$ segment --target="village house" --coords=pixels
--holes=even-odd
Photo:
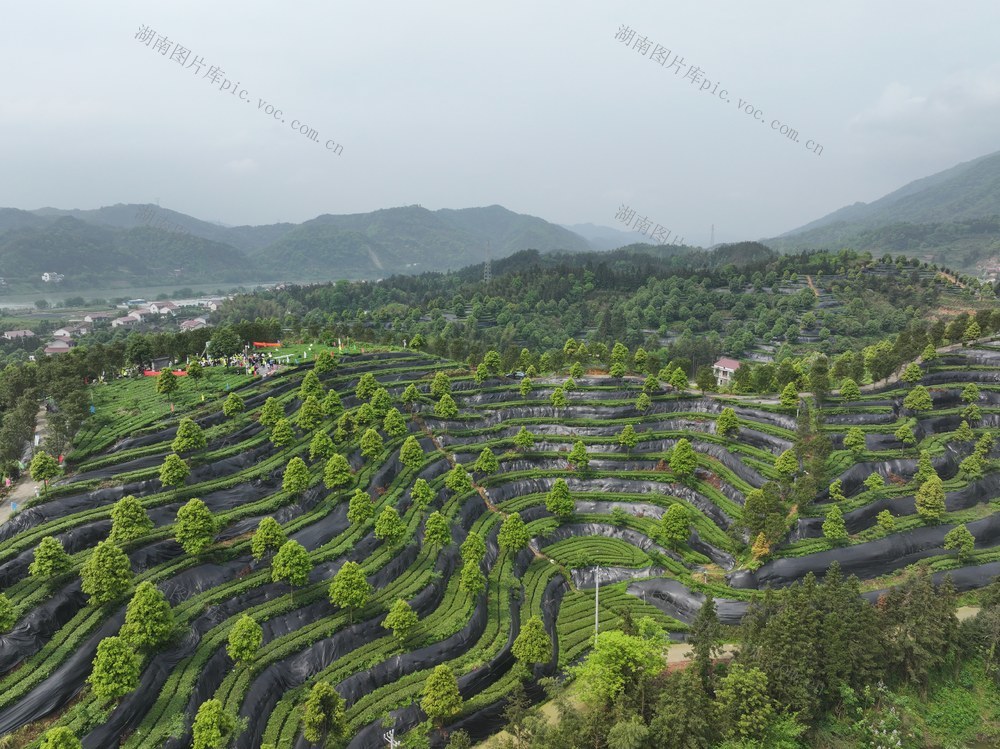
[[[179,326],[181,331],[187,331],[196,330],[207,327],[207,322],[205,318],[201,317],[197,317],[189,320],[182,321]]]
[[[90,323],[105,322],[112,320],[117,317],[117,313],[108,311],[103,311],[101,312],[95,312],[87,313],[83,318],[84,322]]]
[[[114,328],[130,326],[133,326],[137,324],[141,321],[141,317],[134,315],[127,315],[113,319],[110,325]]]
[[[166,314],[174,315],[179,307],[172,302],[168,301],[162,301],[158,302],[154,302],[149,305],[149,312],[153,314],[168,315]]]
[[[740,362],[734,359],[723,357],[718,360],[712,367],[713,373],[715,375],[717,384],[720,388],[730,386],[734,374],[741,366]]]
[[[3,333],[3,338],[9,340],[15,340],[25,338],[32,338],[36,336],[33,331],[25,329],[19,330],[11,330]]]
[[[73,339],[64,338],[58,338],[49,342],[44,349],[44,353],[48,355],[64,353],[68,352],[74,345]]]

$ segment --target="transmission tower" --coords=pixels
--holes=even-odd
[[[488,242],[487,253],[487,257],[484,264],[483,277],[484,284],[489,284],[492,279],[492,267],[491,250]]]

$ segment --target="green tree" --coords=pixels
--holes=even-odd
[[[151,531],[154,526],[144,507],[138,499],[132,495],[127,495],[114,504],[111,511],[112,527],[109,538],[119,544],[123,544],[140,537]]]
[[[963,388],[961,395],[962,401],[966,403],[973,403],[979,400],[980,394],[980,388],[974,383],[968,383]]]
[[[908,384],[918,383],[923,376],[923,372],[920,366],[916,362],[912,362],[907,365],[901,377],[902,381]]]
[[[458,414],[458,409],[454,400],[450,394],[445,393],[435,405],[434,410],[435,416],[444,419],[454,419]]]
[[[768,694],[768,678],[764,671],[754,667],[734,665],[726,676],[720,680],[717,692],[717,702],[724,735],[728,738],[740,741],[763,741],[774,718],[774,706]]]
[[[138,685],[141,661],[140,656],[130,644],[120,637],[106,637],[99,643],[91,674],[88,680],[95,695],[102,704],[119,698],[134,690]]]
[[[564,387],[556,387],[550,397],[550,404],[556,409],[566,408],[568,405],[568,400]]]
[[[850,378],[846,378],[841,382],[840,393],[841,397],[846,401],[856,401],[862,396],[858,385],[856,381]]]
[[[396,546],[406,535],[406,526],[403,522],[396,508],[391,506],[385,506],[376,520],[374,534],[379,539],[384,541],[389,546]]]
[[[450,471],[445,476],[444,482],[446,487],[454,493],[459,494],[466,492],[472,489],[473,484],[471,478],[466,470],[461,464],[456,462]]]
[[[328,352],[324,352],[319,354],[313,367],[313,371],[318,375],[326,374],[335,370],[337,365],[336,359],[332,351]]]
[[[968,345],[983,336],[980,325],[974,320],[971,320],[962,335],[962,341],[964,345]]]
[[[201,427],[190,418],[185,417],[180,420],[175,437],[171,445],[171,449],[176,453],[190,452],[204,449],[208,443]]]
[[[635,407],[637,411],[644,413],[649,410],[652,404],[650,396],[643,392],[638,395],[635,402]]]
[[[842,482],[840,479],[835,479],[829,486],[829,495],[831,500],[835,502],[843,502],[846,498],[843,493]]]
[[[586,471],[589,465],[590,459],[587,452],[586,446],[582,440],[577,440],[574,444],[569,454],[567,459],[569,463],[575,470],[582,471]]]
[[[931,460],[929,451],[925,450],[921,450],[919,455],[917,468],[912,480],[918,487],[925,481],[933,475],[937,475]]]
[[[933,343],[928,343],[921,353],[921,359],[926,362],[930,362],[935,360],[939,358],[936,350]]]
[[[630,451],[637,446],[639,439],[634,427],[630,424],[626,424],[619,435],[618,440],[619,444]]]
[[[945,535],[944,540],[944,548],[950,550],[957,550],[959,561],[964,562],[968,560],[969,556],[973,553],[975,545],[975,538],[966,525],[958,525]]]
[[[32,459],[29,468],[29,472],[32,479],[37,482],[42,482],[43,486],[43,493],[47,497],[48,482],[52,479],[60,475],[61,469],[57,460],[53,457],[44,451],[38,451]]]
[[[474,561],[477,565],[485,558],[486,552],[486,547],[482,535],[475,531],[470,531],[460,548],[460,553],[463,561]]]
[[[218,521],[202,500],[197,498],[192,498],[178,510],[175,528],[175,538],[187,553],[197,555],[210,545],[219,529]]]
[[[335,451],[335,447],[333,441],[327,433],[323,431],[317,431],[314,435],[310,443],[309,456],[310,461],[323,460],[327,460]]]
[[[968,422],[964,420],[960,423],[959,427],[955,432],[953,438],[955,442],[962,443],[972,443],[975,439],[975,435]]]
[[[421,396],[415,384],[411,383],[404,389],[401,399],[402,403],[408,406],[412,411],[414,406]]]
[[[965,407],[961,414],[962,418],[971,423],[980,421],[982,417],[981,409],[977,404],[973,403]]]
[[[734,410],[729,407],[725,407],[722,411],[716,421],[716,433],[722,436],[730,436],[738,433],[739,429],[739,421]]]
[[[321,404],[324,415],[328,417],[332,416],[338,412],[342,407],[342,403],[340,397],[336,391],[332,389],[324,396]]]
[[[0,594],[0,633],[4,633],[10,630],[16,622],[17,618],[15,608],[13,604],[5,594]]]
[[[231,628],[227,640],[227,653],[234,662],[242,664],[249,664],[255,657],[263,641],[263,633],[261,625],[247,614],[243,614]]]
[[[401,598],[396,600],[389,610],[382,624],[383,629],[391,630],[397,642],[402,643],[417,624],[419,620],[417,613],[412,609],[408,602]]]
[[[324,389],[318,377],[317,373],[313,370],[309,370],[305,375],[300,385],[298,393],[299,399],[305,401],[311,396],[318,399],[324,395]]]
[[[358,427],[375,423],[377,416],[374,409],[370,403],[363,403],[358,408],[354,414],[355,423]]]
[[[71,560],[60,541],[52,536],[44,536],[34,550],[33,562],[29,566],[29,574],[33,577],[51,580],[68,572],[72,566]]]
[[[984,463],[982,458],[979,453],[975,451],[967,456],[960,462],[959,467],[961,472],[966,479],[971,480],[982,477],[984,469]]]
[[[670,377],[669,384],[678,391],[682,391],[688,389],[689,383],[687,375],[681,367],[676,367]]]
[[[523,625],[512,646],[512,653],[519,663],[525,666],[532,664],[550,662],[552,655],[552,641],[545,629],[540,616],[531,616]]]
[[[296,441],[296,437],[290,421],[286,418],[281,418],[273,425],[270,435],[270,440],[274,446],[281,448],[290,446]]]
[[[575,669],[581,696],[585,703],[596,708],[603,708],[612,704],[622,695],[643,702],[648,683],[663,671],[664,665],[662,644],[656,640],[630,635],[617,630],[605,630],[597,636],[595,646],[582,664]]]
[[[133,575],[129,559],[121,549],[110,540],[100,541],[84,564],[81,571],[82,589],[89,597],[90,602],[96,605],[102,605],[116,599],[126,591],[131,583]]]
[[[657,393],[660,389],[660,384],[656,375],[650,374],[645,379],[643,385],[643,392],[648,394],[651,396]]]
[[[279,419],[284,418],[284,410],[279,402],[273,397],[268,397],[260,410],[258,420],[261,425],[265,427],[270,427],[277,423]]]
[[[693,666],[697,671],[701,679],[702,685],[707,689],[712,685],[713,660],[721,651],[721,646],[723,637],[721,625],[718,618],[716,604],[712,595],[708,593],[693,622],[688,640],[692,647],[692,652],[685,653],[685,657],[691,657]]]
[[[473,466],[473,470],[487,475],[496,472],[499,468],[499,461],[495,455],[489,447],[485,447],[480,454]]]
[[[404,441],[400,449],[400,461],[408,468],[412,470],[417,470],[423,463],[426,456],[415,435],[410,435]]]
[[[237,729],[237,719],[225,711],[221,701],[217,699],[209,699],[200,705],[193,723],[193,738],[192,749],[223,749],[228,746]]]
[[[436,667],[425,683],[420,704],[421,708],[432,722],[440,726],[450,718],[458,714],[462,705],[462,698],[459,691],[457,678],[451,667],[447,664],[441,664]]]
[[[545,503],[546,509],[551,513],[561,519],[566,519],[572,517],[575,512],[575,504],[570,492],[567,482],[561,478],[557,478],[549,492],[547,493]]]
[[[227,418],[232,418],[241,413],[245,410],[245,404],[243,399],[235,392],[230,392],[223,404],[222,411]]]
[[[424,543],[430,547],[444,548],[452,542],[450,524],[447,518],[439,512],[435,511],[428,516],[425,524]]]
[[[501,549],[506,549],[512,552],[516,552],[524,548],[528,545],[530,538],[529,533],[519,513],[514,511],[505,518],[498,534],[498,543]]]
[[[826,514],[822,527],[823,534],[826,539],[836,544],[840,544],[848,540],[848,536],[842,511],[838,505],[833,505]]]
[[[485,363],[480,363],[475,369],[473,379],[478,384],[483,383],[488,378],[489,374],[488,369]]]
[[[905,446],[912,446],[916,444],[916,438],[910,425],[908,424],[902,424],[894,433],[895,438],[901,442]]]
[[[382,426],[387,435],[394,438],[402,437],[407,431],[405,419],[397,408],[392,407],[387,410],[383,419]]]
[[[313,564],[308,552],[298,541],[290,540],[283,543],[272,560],[272,582],[286,581],[291,588],[302,587],[308,582],[309,575],[312,570]]]
[[[475,597],[482,593],[486,586],[486,580],[481,570],[479,562],[472,560],[468,560],[464,562],[459,578],[460,587],[467,592],[470,596]]]
[[[521,396],[525,398],[529,395],[533,388],[533,384],[531,378],[527,376],[523,377],[519,386],[519,391]]]
[[[443,396],[451,393],[451,383],[449,378],[443,371],[437,371],[433,377],[430,388],[430,395],[434,398],[440,399]]]
[[[574,362],[571,366],[569,372],[570,376],[575,379],[578,379],[584,376],[584,370],[582,364],[579,362]]]
[[[356,489],[349,501],[349,505],[347,515],[347,519],[352,525],[359,526],[370,520],[374,515],[374,509],[372,505],[371,497],[367,493],[360,489]]]
[[[411,489],[410,494],[414,507],[421,510],[430,505],[434,498],[435,494],[425,479],[418,478]]]
[[[355,389],[355,395],[360,400],[368,400],[372,395],[380,386],[373,373],[367,372],[360,377]]]
[[[866,440],[865,435],[862,429],[858,427],[850,427],[845,435],[843,443],[844,447],[848,449],[857,456],[864,452],[866,448]]]
[[[522,451],[530,450],[534,446],[535,440],[535,436],[529,431],[523,425],[515,436],[513,440],[515,447]]]
[[[47,731],[44,735],[39,749],[82,749],[82,744],[73,732],[68,727],[56,727]]]
[[[303,735],[306,740],[314,744],[321,744],[325,737],[337,740],[344,738],[348,729],[344,703],[340,695],[328,681],[318,681],[312,687],[303,709],[302,717]]]
[[[283,475],[282,490],[293,496],[300,496],[308,489],[310,482],[310,476],[308,468],[303,460],[300,457],[296,456],[289,460]]]
[[[383,387],[379,387],[372,395],[369,402],[376,416],[383,418],[392,406],[392,400],[387,390]]]
[[[775,462],[775,469],[782,478],[786,480],[790,479],[798,470],[798,462],[793,450],[787,450],[779,455]]]
[[[707,366],[702,366],[697,369],[695,376],[695,383],[698,388],[703,394],[708,391],[715,391],[717,387],[716,379],[711,368]]]
[[[886,534],[889,534],[895,531],[896,525],[895,519],[889,510],[882,510],[877,514],[876,519],[877,526]]]
[[[324,471],[324,485],[329,489],[347,485],[352,479],[352,475],[351,467],[346,457],[338,453],[334,453],[327,461]]]
[[[353,615],[354,611],[366,605],[372,592],[372,587],[368,582],[361,566],[354,561],[347,561],[342,566],[331,582],[329,589],[329,600],[334,605],[348,609],[350,621],[353,622]]]
[[[663,514],[660,525],[660,532],[666,544],[674,548],[686,542],[690,534],[690,516],[686,507],[680,504],[672,504]]]
[[[670,469],[673,474],[682,480],[685,480],[693,476],[697,465],[697,456],[690,443],[686,438],[680,438],[674,446],[671,452],[669,462]]]
[[[151,582],[143,580],[137,587],[126,609],[125,620],[120,632],[121,638],[135,648],[156,650],[168,643],[175,631],[175,622],[172,608],[163,593]]]
[[[178,388],[177,376],[169,369],[163,369],[157,377],[156,386],[157,393],[170,397]]]
[[[868,490],[877,496],[880,496],[885,486],[885,482],[883,478],[880,474],[873,472],[866,479],[864,483]]]
[[[945,500],[945,493],[942,480],[935,474],[921,484],[915,498],[917,512],[925,522],[934,523],[940,522],[946,511]]]
[[[906,409],[917,412],[921,412],[931,410],[933,404],[927,388],[922,385],[917,385],[906,396],[903,401],[903,405]]]
[[[794,382],[788,382],[780,393],[779,402],[782,407],[789,408],[795,407],[798,402],[799,394]]]
[[[304,400],[297,413],[296,418],[296,422],[299,427],[306,431],[310,431],[316,428],[323,422],[325,415],[321,401],[314,395],[310,395]]]
[[[254,559],[259,561],[270,552],[276,552],[287,540],[284,532],[281,526],[273,516],[266,516],[260,520],[251,540],[251,549]]]

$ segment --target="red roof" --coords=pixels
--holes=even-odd
[[[718,368],[722,368],[736,371],[741,365],[739,361],[734,359],[723,357],[716,362],[714,366]]]

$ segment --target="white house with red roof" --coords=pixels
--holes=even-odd
[[[722,356],[712,367],[717,383],[720,388],[730,386],[734,374],[741,366],[740,361]]]

